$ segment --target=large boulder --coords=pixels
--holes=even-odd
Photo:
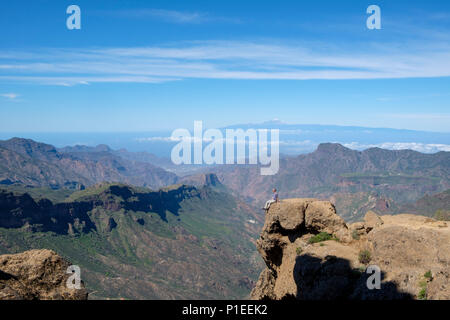
[[[288,199],[272,205],[266,215],[265,225],[257,242],[257,248],[266,264],[267,268],[262,272],[256,285],[251,294],[251,299],[304,299],[309,300],[332,299],[450,299],[450,230],[447,224],[438,222],[429,218],[410,215],[386,216],[380,217],[370,211],[363,221],[349,226],[338,216],[334,207],[330,202],[312,199]],[[381,271],[381,289],[369,289],[366,282],[372,273],[366,273],[366,268],[370,265],[378,266]]]
[[[66,273],[70,263],[51,250],[32,250],[17,254],[0,255],[0,300],[87,300],[88,294],[82,282],[80,289],[68,288],[66,283],[71,274]]]

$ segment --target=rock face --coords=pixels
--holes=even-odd
[[[259,206],[271,197],[271,191],[269,186],[277,186],[280,196],[284,199],[300,195],[325,199],[336,198],[333,202],[338,209],[340,216],[347,221],[359,221],[369,209],[389,214],[399,213],[396,207],[422,197],[425,193],[434,194],[450,188],[450,152],[441,152],[433,154],[424,154],[410,150],[388,150],[377,148],[372,148],[362,151],[351,150],[339,144],[325,143],[319,145],[314,152],[293,157],[288,157],[281,159],[279,172],[273,176],[260,176],[258,166],[218,166],[212,170],[218,177],[223,184],[241,196],[253,202],[255,206]],[[440,181],[433,179],[429,177],[438,177]],[[417,213],[405,211],[400,213]],[[446,209],[439,206],[435,209]],[[383,174],[389,172],[388,177]],[[415,177],[411,178],[412,171]]]
[[[75,198],[70,201],[54,204],[48,199],[35,200],[28,193],[20,194],[5,190],[0,190],[0,228],[21,228],[25,226],[32,231],[38,231],[45,232],[50,231],[60,234],[87,233],[93,230],[98,230],[99,225],[95,223],[89,213],[95,208],[101,207],[109,211],[118,211],[122,209],[147,212],[151,210],[160,214],[162,219],[165,220],[166,210],[176,212],[181,201],[192,196],[201,196],[201,192],[192,186],[177,185],[155,191],[142,192],[130,186],[118,184],[102,183],[84,190],[89,196],[84,196],[82,191],[79,198]],[[110,231],[116,227],[116,222],[108,217],[105,222],[105,228],[100,228]]]
[[[115,181],[140,186],[146,186],[152,188],[158,188],[175,183],[179,179],[176,175],[150,163],[128,160],[118,155],[106,146],[99,146],[95,148],[84,150],[78,150],[69,148],[58,150],[53,146],[28,139],[14,138],[4,141],[0,139],[0,161],[2,165],[0,169],[0,184],[20,184],[41,187],[81,189],[85,186],[89,186],[106,181]]]
[[[260,237],[257,242],[257,249],[267,265],[251,294],[251,299],[300,299],[304,300],[367,299],[450,299],[450,229],[446,223],[415,215],[378,216],[372,212],[368,213],[363,222],[359,222],[348,226],[336,213],[334,206],[330,202],[311,199],[288,199],[272,205],[266,216],[265,224]],[[373,274],[367,266],[378,266],[381,271],[381,289],[369,289],[367,283],[373,284]]]
[[[70,275],[66,273],[69,263],[54,252],[50,250],[31,250],[19,254],[3,255],[0,256],[0,300],[87,300],[88,294],[82,283],[82,289],[71,289],[67,288],[66,283]]]

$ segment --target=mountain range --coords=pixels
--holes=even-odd
[[[414,213],[447,220],[449,211],[450,167],[450,151],[427,154],[409,150],[388,150],[373,148],[362,151],[353,150],[336,143],[321,143],[313,153],[280,158],[280,172],[273,176],[260,176],[258,165],[226,165],[194,168],[191,175],[177,175],[169,170],[168,160],[143,152],[137,154],[126,150],[114,150],[104,144],[94,147],[78,146],[61,148],[27,139],[15,138],[0,142],[0,253],[15,253],[31,249],[52,249],[66,259],[80,266],[91,298],[112,299],[122,298],[149,299],[203,299],[244,298],[248,296],[264,264],[255,251],[255,243],[264,220],[263,212],[258,209],[269,197],[273,187],[277,188],[281,199],[302,197],[330,200],[342,218],[349,222],[358,221],[370,210],[380,214]]]
[[[260,207],[269,198],[272,188],[279,188],[280,197],[313,197],[332,200],[341,216],[348,221],[355,221],[362,218],[369,209],[381,213],[399,213],[405,205],[411,204],[428,194],[435,194],[450,189],[450,152],[443,151],[431,154],[427,154],[409,150],[387,150],[379,148],[370,148],[363,151],[353,150],[336,143],[321,143],[314,152],[294,156],[287,156],[280,158],[280,172],[273,176],[260,176],[258,167],[253,165],[231,165],[199,167],[189,169],[171,170],[175,165],[171,164],[169,159],[161,158],[145,152],[134,153],[123,149],[113,150],[104,144],[94,147],[80,146],[60,148],[30,140],[16,138],[0,142],[0,184],[16,185],[21,184],[37,187],[67,188],[78,189],[106,181],[157,188],[177,183],[200,185],[204,182],[201,178],[208,173],[215,173],[220,182],[236,195],[256,207]]]
[[[81,268],[83,280],[89,289],[91,298],[104,299],[229,299],[246,298],[263,265],[254,249],[254,242],[261,226],[263,217],[216,185],[206,185],[199,187],[176,185],[155,191],[142,187],[134,187],[123,184],[101,183],[61,198],[55,203],[45,198],[33,198],[27,192],[11,191],[5,186],[0,192],[0,253],[17,253],[25,250],[42,248],[51,249]]]
[[[106,181],[116,181],[141,186],[156,188],[175,183],[177,179],[176,175],[151,164],[147,162],[141,162],[125,159],[112,153],[108,147],[100,147],[94,151],[74,152],[70,149],[59,151],[53,146],[28,139],[14,138],[6,141],[0,141],[0,184],[21,184],[33,186],[47,186],[53,188],[80,188]]]
[[[314,152],[297,156],[280,159],[280,169],[278,175],[268,176],[259,175],[259,168],[255,166],[244,165],[236,166],[223,166],[214,168],[210,171],[215,173],[223,184],[255,205],[260,205],[269,198],[272,188],[277,188],[281,197],[287,198],[296,197],[311,197],[332,200],[341,216],[348,221],[355,221],[362,218],[367,211],[372,209],[380,213],[396,213],[402,205],[415,201],[427,194],[438,193],[450,188],[450,152],[440,152],[433,154],[425,154],[410,150],[386,150],[378,148],[372,148],[362,151],[352,150],[339,144],[325,143],[319,145]]]

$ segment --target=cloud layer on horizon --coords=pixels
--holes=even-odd
[[[450,152],[450,145],[448,144],[427,143],[415,142],[386,142],[376,143],[348,142],[334,141],[334,143],[339,143],[350,149],[361,151],[372,148],[378,148],[390,150],[411,150],[423,153],[436,153],[441,151]],[[279,142],[281,152],[289,154],[304,153],[314,151],[319,144],[319,142],[310,140],[285,140],[281,139]],[[183,140],[166,136],[154,136],[152,137],[144,137],[136,138],[135,141],[142,143],[177,143]],[[218,140],[224,144],[228,142],[232,143],[234,142],[238,145],[246,144],[249,141],[241,140],[233,141],[223,138]],[[198,142],[200,141],[194,137],[192,137],[186,141],[191,143]],[[203,138],[201,141],[206,145],[212,142],[212,139],[207,139]]]

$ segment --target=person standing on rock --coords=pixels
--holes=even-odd
[[[272,199],[267,201],[263,209],[264,210],[267,212],[269,209],[272,203],[279,202],[278,193],[277,194],[277,189],[274,188],[272,191],[273,193]]]

